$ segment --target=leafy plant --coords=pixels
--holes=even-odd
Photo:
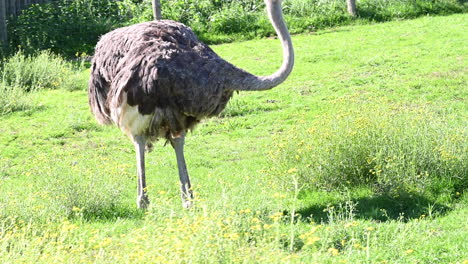
[[[71,57],[84,53],[91,54],[100,35],[104,34],[114,28],[121,26],[124,21],[129,21],[127,10],[122,3],[110,0],[100,1],[70,0],[60,0],[47,3],[31,5],[28,9],[23,10],[20,16],[10,22],[9,27],[11,39],[10,45],[14,47],[20,46],[28,55],[38,50],[49,50]]]
[[[29,105],[26,100],[24,92],[20,88],[12,86],[4,85],[6,84],[0,81],[0,115],[10,114],[9,113],[26,109]]]
[[[445,114],[438,114],[423,107],[390,106],[389,108],[370,104],[360,103],[359,107],[339,111],[330,115],[322,116],[319,121],[312,123],[308,128],[300,125],[288,132],[286,137],[276,140],[276,149],[270,153],[274,163],[279,165],[274,169],[280,175],[284,175],[286,182],[290,174],[297,174],[304,186],[331,189],[360,185],[373,186],[374,190],[396,196],[406,193],[430,193],[434,194],[448,192],[452,194],[467,187],[468,183],[468,148],[466,131],[459,123],[450,121],[449,116]]]
[[[63,82],[72,72],[73,67],[70,63],[65,61],[62,57],[55,55],[49,51],[43,51],[34,56],[28,56],[21,49],[18,53],[6,60],[5,60],[1,69],[3,85],[20,88],[26,92],[48,88],[53,89],[59,87]]]
[[[49,89],[64,88],[68,90],[81,90],[85,89],[88,77],[87,72],[81,72],[85,64],[74,64],[65,60],[61,56],[56,55],[49,51],[43,51],[35,55],[27,55],[21,50],[6,60],[5,58],[0,65],[0,115],[4,115],[13,112],[27,109],[32,106],[28,101],[28,93],[45,89]]]

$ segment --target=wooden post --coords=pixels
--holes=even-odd
[[[17,0],[15,6],[16,6],[16,10],[14,15],[17,16],[18,16],[23,8],[24,4],[24,0]]]
[[[161,20],[162,17],[161,13],[161,9],[160,0],[152,0],[153,11],[153,15],[155,20]]]
[[[347,9],[349,14],[354,17],[356,16],[356,0],[346,0],[347,4]]]
[[[7,30],[6,20],[7,18],[6,5],[6,1],[8,0],[0,0],[0,47],[6,47],[8,41]]]
[[[7,13],[9,14],[7,15],[15,15],[16,13],[16,0],[9,0],[9,9]]]

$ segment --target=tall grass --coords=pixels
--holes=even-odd
[[[56,53],[69,57],[73,57],[84,52],[89,54],[93,52],[94,47],[100,36],[114,28],[121,26],[123,21],[127,21],[129,19],[123,8],[119,6],[132,1],[123,1],[103,0],[97,1],[75,0],[58,0],[40,4],[34,4],[22,11],[18,17],[10,20],[8,24],[10,47],[15,48],[19,46],[28,54],[32,54],[40,50],[51,50]]]
[[[19,111],[26,109],[29,105],[26,97],[24,91],[16,87],[6,85],[2,82],[0,82],[0,116],[3,115],[8,114],[12,112]]]
[[[21,88],[26,92],[49,88],[49,89],[53,89],[57,88],[71,72],[71,65],[59,56],[47,51],[43,51],[34,56],[27,56],[21,51],[20,51],[4,62],[2,69],[2,81],[7,85]]]
[[[56,55],[49,51],[44,51],[40,52],[36,55],[27,55],[21,50],[7,59],[2,60],[0,67],[0,115],[9,113],[27,108],[29,104],[26,99],[28,93],[45,89],[55,89],[61,87],[71,90],[81,89],[86,81],[79,72],[83,68],[83,64],[77,65],[67,61],[60,56]]]
[[[380,106],[372,103],[362,102],[358,105],[346,106],[351,108],[323,116],[313,122],[299,125],[276,140],[276,149],[270,152],[273,162],[277,165],[274,170],[288,182],[291,174],[297,174],[302,185],[312,188],[333,189],[359,185],[373,186],[374,191],[395,196],[412,193],[437,195],[452,195],[468,187],[468,134],[464,123],[451,119],[449,114],[436,111],[428,107],[411,105]]]
[[[462,12],[466,12],[467,5],[465,1],[448,0],[444,1],[411,0],[396,0],[392,1],[384,0],[362,0],[357,2],[359,6],[358,16],[364,19],[368,19],[372,21],[387,21],[392,20],[413,18],[424,15],[436,14],[439,15],[444,15]]]

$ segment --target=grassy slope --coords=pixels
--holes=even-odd
[[[32,262],[76,263],[80,261],[106,263],[143,261],[148,262],[258,262],[379,263],[461,263],[467,259],[467,196],[462,193],[452,200],[443,201],[448,210],[433,212],[429,203],[421,205],[414,201],[408,205],[428,207],[426,216],[413,215],[404,221],[393,216],[379,223],[371,217],[382,203],[390,209],[398,206],[386,201],[369,202],[366,198],[374,196],[367,188],[352,189],[347,193],[317,191],[301,195],[296,201],[292,192],[283,191],[275,180],[265,172],[271,164],[267,156],[273,142],[272,136],[287,130],[297,123],[313,120],[347,106],[345,102],[336,106],[336,100],[353,98],[378,102],[383,98],[391,102],[412,105],[426,105],[451,112],[465,123],[467,116],[466,62],[464,57],[467,53],[466,14],[364,26],[344,27],[309,35],[294,36],[297,57],[295,70],[286,83],[273,90],[260,93],[241,93],[234,98],[222,118],[208,120],[188,136],[186,144],[186,155],[196,194],[199,200],[195,210],[183,211],[180,206],[175,157],[171,148],[158,144],[147,160],[149,189],[152,207],[145,215],[135,209],[135,166],[133,146],[115,127],[98,127],[88,111],[86,91],[70,92],[62,90],[39,92],[30,97],[33,108],[0,118],[0,259],[3,263]],[[277,40],[269,39],[213,47],[221,56],[241,67],[259,75],[269,74],[279,66],[281,56]],[[287,218],[274,213],[294,210],[310,218],[291,224]],[[308,220],[325,221],[321,227]]]

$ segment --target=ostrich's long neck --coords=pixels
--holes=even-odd
[[[267,12],[271,22],[282,44],[283,52],[283,62],[279,70],[273,74],[268,76],[259,76],[251,75],[235,85],[234,90],[244,90],[257,91],[270,89],[280,84],[288,77],[292,70],[294,63],[294,52],[290,35],[283,19],[281,5],[281,1],[273,1],[274,3],[266,1]]]

